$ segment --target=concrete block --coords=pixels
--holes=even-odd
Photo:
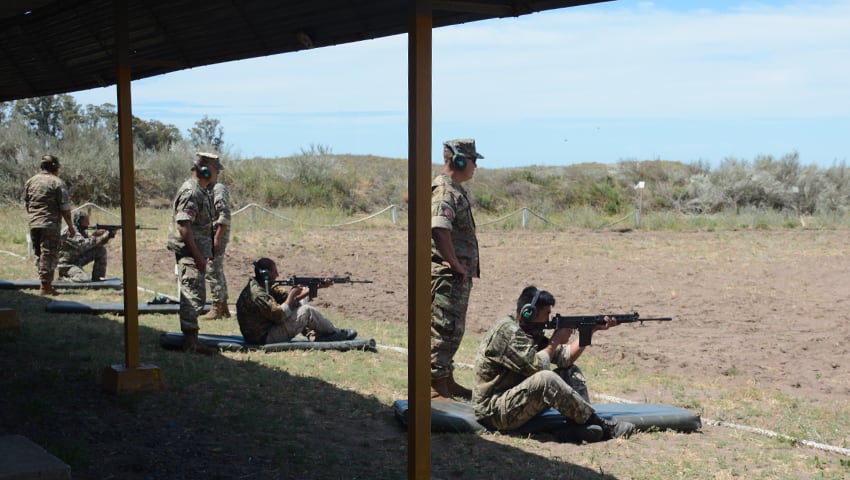
[[[0,437],[0,480],[71,480],[71,468],[66,464],[24,436],[18,435],[5,435]]]

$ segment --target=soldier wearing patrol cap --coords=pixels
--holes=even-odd
[[[205,345],[198,339],[199,328],[198,318],[203,311],[206,303],[205,275],[208,265],[213,260],[213,247],[212,226],[214,215],[212,196],[209,187],[213,180],[216,159],[199,156],[192,162],[192,176],[181,185],[172,203],[172,219],[167,246],[174,253],[180,281],[180,305],[179,312],[180,324],[184,337],[183,350],[207,355],[214,354],[218,351]]]
[[[24,200],[29,219],[30,236],[36,258],[36,264],[41,285],[39,293],[43,295],[59,295],[52,285],[55,271],[57,267],[61,242],[61,224],[64,219],[72,236],[76,233],[71,216],[71,202],[69,192],[64,181],[57,176],[60,165],[58,157],[51,155],[44,155],[40,162],[41,171],[26,182],[24,193]]]
[[[432,311],[431,322],[431,397],[435,400],[451,400],[454,396],[470,400],[472,391],[456,383],[453,377],[454,362],[453,358],[462,340],[473,277],[480,277],[479,266],[479,251],[476,234],[476,229],[468,194],[461,184],[472,178],[478,161],[484,157],[477,152],[474,139],[457,139],[444,142],[443,146],[444,168],[432,183],[431,251],[432,255],[431,272]]]
[[[203,158],[209,159],[212,164],[212,169],[211,185],[214,211],[213,218],[213,259],[207,270],[206,283],[209,287],[212,303],[210,311],[199,318],[203,320],[212,320],[226,318],[230,318],[231,314],[228,307],[228,291],[224,268],[225,251],[230,237],[231,212],[229,191],[225,185],[219,181],[219,175],[224,168],[218,155],[205,152],[197,152],[198,159]]]

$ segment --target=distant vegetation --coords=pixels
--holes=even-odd
[[[559,167],[532,166],[506,169],[479,169],[474,180],[468,184],[478,210],[493,217],[524,207],[548,214],[586,208],[604,217],[631,213],[639,201],[644,212],[668,212],[689,215],[752,211],[844,218],[850,213],[850,169],[844,161],[827,168],[801,164],[798,153],[791,152],[781,157],[761,156],[751,161],[733,158],[724,159],[715,169],[706,164],[659,160],[625,160],[612,164],[582,164]],[[242,158],[229,154],[220,121],[203,116],[186,133],[156,120],[134,119],[136,197],[138,205],[166,206],[180,183],[188,176],[192,152],[201,149],[221,152],[226,168],[221,180],[230,186],[236,207],[252,202],[271,207],[327,207],[354,214],[372,212],[391,204],[400,204],[407,189],[407,160],[361,155],[337,155],[327,146],[313,145],[285,158]],[[47,152],[60,156],[62,164],[61,176],[69,183],[75,203],[94,202],[107,207],[120,203],[116,108],[113,104],[79,106],[70,95],[57,95],[0,104],[0,200],[19,203],[23,183],[38,170],[38,159]],[[642,192],[633,188],[641,180],[647,186]],[[434,165],[436,173],[442,165]]]

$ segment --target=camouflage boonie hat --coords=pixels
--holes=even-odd
[[[216,154],[205,152],[196,152],[198,159],[198,163],[205,164],[209,164],[214,165],[216,169],[221,170],[225,169],[220,160],[218,155]]]
[[[484,156],[477,152],[474,139],[456,139],[452,140],[448,140],[442,144],[455,152],[460,153],[467,157],[472,157],[483,160]]]

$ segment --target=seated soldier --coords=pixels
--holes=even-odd
[[[550,338],[544,335],[544,326],[550,317],[556,298],[550,293],[530,285],[522,291],[517,301],[516,311],[494,323],[485,335],[477,354],[474,369],[475,383],[472,397],[476,420],[487,428],[507,431],[519,428],[541,412],[554,408],[571,421],[555,434],[559,440],[585,442],[628,437],[636,427],[629,422],[601,419],[590,403],[586,381],[581,371],[575,363],[584,350],[578,338],[569,342],[574,330],[563,328],[555,330]],[[594,327],[593,331],[606,330],[617,325],[616,319],[605,316],[605,324]]]
[[[273,284],[279,276],[275,262],[267,257],[254,262],[254,273],[241,293],[236,303],[237,318],[240,330],[247,343],[259,345],[287,342],[300,333],[313,341],[342,341],[355,339],[357,335],[356,329],[339,329],[315,308],[300,301],[309,295],[309,288],[302,286],[293,286],[288,291],[282,286]],[[332,284],[329,280],[318,287],[325,288]]]
[[[115,231],[97,230],[90,236],[87,230],[89,226],[89,216],[85,213],[77,211],[74,215],[73,222],[76,230],[74,235],[69,235],[69,228],[63,228],[61,235],[61,244],[58,262],[58,272],[59,280],[74,282],[86,282],[103,280],[106,276],[107,260],[106,243],[115,236]],[[93,262],[92,275],[87,274],[82,268]]]

